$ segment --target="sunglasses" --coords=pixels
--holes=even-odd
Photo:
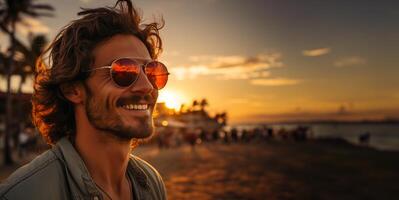
[[[166,85],[168,78],[169,73],[165,65],[158,61],[153,60],[143,65],[138,62],[138,60],[145,60],[141,58],[120,58],[115,60],[114,60],[110,66],[105,66],[92,69],[87,71],[88,72],[97,70],[102,69],[110,69],[110,75],[113,82],[118,86],[123,88],[128,87],[134,84],[137,80],[143,68],[143,71],[153,86],[158,90],[162,89]]]

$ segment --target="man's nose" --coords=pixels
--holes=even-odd
[[[141,69],[140,73],[137,80],[136,81],[132,86],[131,89],[132,92],[137,93],[148,94],[152,92],[155,88],[154,87],[146,75],[143,69]]]

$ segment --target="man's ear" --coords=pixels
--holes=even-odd
[[[82,103],[84,100],[84,92],[83,87],[81,83],[65,83],[60,86],[60,89],[64,97],[73,103],[78,104]]]

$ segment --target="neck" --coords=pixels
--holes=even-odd
[[[79,130],[79,127],[77,130],[75,143],[77,151],[78,151],[95,183],[108,193],[108,195],[113,197],[113,199],[123,199],[119,197],[126,196],[126,191],[129,191],[129,183],[126,176],[126,172],[129,160],[129,156],[131,149],[131,140],[123,141],[116,138],[109,133],[106,133],[92,127],[86,127],[80,130],[85,130],[84,132]]]

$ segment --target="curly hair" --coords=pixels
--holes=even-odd
[[[147,24],[142,24],[142,17],[135,8],[130,0],[118,0],[114,7],[105,7],[90,9],[83,9],[78,14],[81,18],[73,21],[61,30],[50,45],[44,52],[36,64],[34,88],[34,92],[32,98],[32,119],[41,134],[48,144],[53,145],[61,138],[65,136],[74,137],[76,130],[73,104],[66,99],[61,93],[60,86],[64,84],[72,84],[76,82],[85,80],[90,76],[86,72],[94,62],[93,49],[101,42],[111,38],[117,34],[127,34],[134,35],[144,43],[151,57],[155,60],[162,51],[162,42],[158,31],[165,25],[162,17],[160,21]],[[44,64],[45,56],[43,55],[48,55],[48,65]]]

